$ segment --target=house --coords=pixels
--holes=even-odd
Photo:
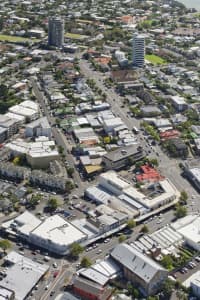
[[[171,96],[171,99],[170,99],[172,103],[172,104],[175,108],[176,110],[180,112],[181,111],[183,111],[187,109],[188,107],[188,106],[184,98],[179,96]]]
[[[144,153],[142,147],[141,147],[137,145],[130,145],[132,146],[123,147],[117,149],[109,152],[102,157],[102,162],[106,170],[118,170],[123,168],[131,164],[131,161],[135,162],[144,158]]]
[[[167,270],[166,270],[153,260],[147,256],[140,252],[135,249],[129,245],[125,244],[117,245],[111,253],[111,257],[117,262],[121,265],[123,271],[123,275],[127,280],[132,282],[133,284],[138,286],[141,292],[146,296],[155,294],[161,287],[162,282],[167,278]]]
[[[147,117],[151,117],[160,115],[161,113],[160,109],[156,106],[152,105],[145,105],[147,106],[142,106],[140,109],[141,112],[143,116]]]
[[[188,148],[186,144],[179,138],[173,138],[175,139],[170,139],[169,143],[170,147],[168,147],[168,148],[173,156],[180,157],[187,157],[188,153]]]

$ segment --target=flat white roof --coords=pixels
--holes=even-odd
[[[10,150],[24,154],[26,154],[34,158],[39,157],[58,156],[59,154],[56,148],[54,148],[55,146],[55,142],[53,141],[49,141],[45,136],[45,140],[39,139],[37,141],[29,143],[21,139],[17,139],[5,145],[10,149]]]
[[[199,285],[200,288],[200,271],[197,271],[193,274],[182,283],[186,288],[189,288],[192,282],[194,282],[194,283]]]
[[[121,190],[127,188],[131,186],[129,182],[128,182],[123,178],[118,175],[115,171],[110,171],[106,172],[100,175],[99,179],[100,181],[100,185],[102,181],[102,179],[106,181],[109,185],[110,184],[116,188],[121,189]]]
[[[1,281],[1,285],[15,292],[15,299],[18,300],[23,300],[32,289],[37,283],[40,279],[47,271],[49,268],[49,266],[45,264],[40,264],[31,260],[31,259],[25,257],[21,255],[14,251],[12,251],[4,259],[13,263],[7,268],[6,272],[7,276]]]
[[[29,108],[34,110],[37,111],[38,111],[39,107],[38,103],[34,102],[30,100],[26,100],[22,102],[18,105],[25,107],[25,108]]]
[[[21,115],[26,117],[30,117],[36,114],[37,112],[33,109],[29,108],[19,105],[15,105],[9,108],[9,110],[10,112]]]
[[[193,214],[193,218],[190,223],[184,225],[177,230],[180,233],[187,239],[192,241],[197,244],[200,244],[200,216],[196,217],[196,219],[194,215]]]
[[[6,116],[12,119],[15,119],[22,122],[25,122],[25,117],[21,115],[10,112],[9,112],[5,114]]]
[[[178,104],[182,105],[180,104],[186,104],[186,102],[184,98],[180,96],[171,96],[171,99]]]
[[[69,223],[64,220],[64,219],[57,215],[55,215],[48,218],[40,225],[34,230],[30,233],[34,236],[36,236],[45,240],[51,241],[52,243],[57,244],[63,246],[67,246],[82,239],[86,237],[86,235],[82,232]]]
[[[13,225],[17,228],[20,233],[27,235],[30,235],[28,234],[42,222],[36,217],[32,214],[27,211],[26,211],[14,219],[8,221],[2,224],[2,227],[6,229],[12,228],[11,225]]]

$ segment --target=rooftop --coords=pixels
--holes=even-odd
[[[48,218],[33,230],[31,234],[32,235],[41,239],[44,239],[54,244],[65,247],[86,237],[86,235],[74,226],[64,220],[64,219],[57,215],[55,215]]]
[[[150,258],[142,253],[138,251],[129,245],[125,244],[119,244],[121,245],[117,245],[111,253],[111,256],[121,264],[132,272],[134,273],[140,278],[147,283],[149,283],[154,277],[158,271],[167,271],[162,267]]]
[[[142,152],[139,148],[138,150],[138,145],[130,145],[132,146],[122,147],[121,147],[113,151],[111,151],[104,155],[105,158],[113,162],[116,162],[122,159],[124,159],[136,154],[136,153],[141,152]]]
[[[49,266],[35,262],[30,259],[23,256],[14,251],[11,251],[4,259],[10,263],[7,270],[6,271],[7,276],[1,281],[1,285],[6,288],[14,291],[15,293],[15,299],[18,300],[23,300],[32,289],[37,283],[42,276],[46,273],[49,267]]]

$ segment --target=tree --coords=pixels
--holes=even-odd
[[[147,225],[145,225],[141,228],[141,232],[144,233],[148,233],[149,231],[149,229]]]
[[[127,237],[125,237],[127,236],[123,234],[121,235],[120,235],[118,239],[119,243],[121,243],[125,241]]]
[[[170,299],[170,297],[174,288],[175,284],[173,281],[167,278],[163,284],[162,289],[163,292],[166,298],[166,299]]]
[[[173,261],[170,255],[165,255],[162,260],[161,262],[162,266],[169,270],[171,270],[173,267]]]
[[[180,199],[181,203],[186,204],[188,199],[188,195],[186,191],[184,189],[182,192],[181,190]]]
[[[134,219],[131,219],[127,221],[127,226],[129,229],[133,229],[136,225],[136,223]]]
[[[48,202],[48,207],[52,210],[56,210],[58,206],[58,202],[56,198],[50,198]]]
[[[88,257],[83,257],[81,261],[81,267],[87,268],[91,266],[92,262],[91,261]]]
[[[75,242],[72,244],[71,243],[70,250],[70,256],[74,258],[78,258],[78,257],[83,251],[84,250],[82,246],[79,244]]]
[[[72,176],[74,172],[74,168],[72,167],[68,167],[67,170],[68,176],[72,177]]]
[[[11,248],[11,244],[9,240],[5,239],[4,240],[0,240],[0,248],[3,249],[4,253],[8,248],[9,250]]]
[[[36,195],[32,195],[31,199],[29,201],[30,206],[35,207],[40,201],[42,197],[40,196],[42,195],[34,194]]]
[[[150,159],[149,161],[152,165],[157,167],[159,164],[157,159],[155,158]]]
[[[177,218],[181,218],[186,216],[187,214],[187,208],[186,207],[179,204],[177,204],[176,207],[175,213],[174,213],[176,217]]]

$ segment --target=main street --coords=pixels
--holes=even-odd
[[[138,137],[140,144],[147,153],[151,157],[157,158],[159,163],[159,169],[164,176],[170,179],[179,191],[184,190],[188,193],[189,199],[189,210],[193,212],[196,211],[200,211],[199,205],[200,199],[200,195],[195,189],[186,179],[181,176],[181,171],[179,165],[182,159],[175,159],[171,158],[165,153],[163,151],[159,145],[153,146],[148,145],[146,140],[141,131]],[[123,98],[116,93],[113,88],[106,89],[103,82],[105,75],[99,72],[92,70],[90,65],[88,61],[84,60],[80,60],[80,64],[79,65],[82,73],[87,79],[92,78],[95,82],[97,87],[101,89],[107,96],[107,101],[111,106],[112,110],[117,117],[118,115],[131,131],[134,125],[139,129],[141,120],[128,116],[127,113],[129,109],[126,105],[122,105]]]

